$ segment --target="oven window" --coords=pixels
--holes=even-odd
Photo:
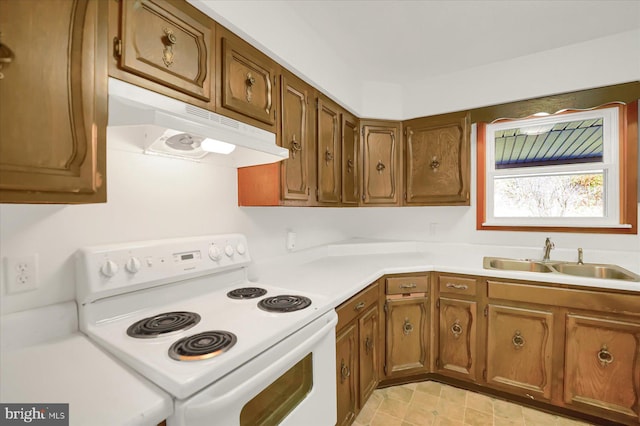
[[[269,426],[278,424],[301,402],[310,391],[313,385],[312,353],[309,354],[258,394],[243,407],[240,416],[240,426]]]

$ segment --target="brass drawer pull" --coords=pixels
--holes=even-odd
[[[343,358],[341,361],[341,383],[345,381],[350,375],[350,369],[345,363]]]
[[[368,354],[373,350],[373,339],[369,336],[367,336],[364,343],[365,349],[365,353]]]
[[[366,305],[367,304],[363,301],[362,301],[355,305],[354,310],[359,310],[363,309]]]
[[[598,360],[603,367],[606,367],[607,365],[612,363],[614,359],[613,355],[608,351],[607,346],[608,345],[603,345],[597,355],[598,359]]]
[[[517,329],[512,339],[512,342],[515,348],[518,349],[522,348],[525,344],[525,340],[520,331],[518,330]]]
[[[451,288],[459,290],[467,290],[468,288],[469,287],[465,284],[451,283],[446,283],[446,287],[449,288]]]
[[[417,286],[417,284],[413,283],[409,283],[407,284],[401,284],[399,287],[403,289],[409,289],[416,288]]]
[[[455,338],[458,338],[461,334],[463,330],[462,327],[456,319],[456,322],[451,326],[451,330]]]
[[[413,326],[410,322],[408,318],[405,318],[405,320],[403,326],[403,334],[405,335],[409,335],[413,330]]]

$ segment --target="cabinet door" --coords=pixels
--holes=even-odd
[[[378,306],[373,306],[359,318],[359,373],[359,407],[362,408],[367,400],[378,384],[378,325],[379,321]]]
[[[429,339],[428,316],[428,305],[426,296],[402,299],[388,299],[386,303],[387,309],[386,336],[386,349],[385,372],[387,376],[401,375],[424,372],[428,369],[428,345]]]
[[[359,189],[360,185],[359,162],[359,150],[358,137],[359,127],[357,119],[344,111],[342,117],[341,135],[342,139],[342,203],[356,205],[359,203]]]
[[[476,355],[476,325],[477,303],[473,301],[439,298],[439,354],[436,364],[440,373],[472,380],[476,380],[476,369],[475,365]]]
[[[339,426],[351,424],[355,418],[357,407],[357,378],[358,336],[357,323],[352,323],[338,331],[336,339],[336,372],[337,394],[337,425]]]
[[[542,310],[489,304],[488,307],[487,356],[486,377],[487,383],[514,393],[537,399],[541,398],[547,400],[551,398],[553,312]]]
[[[0,84],[0,202],[37,203],[89,203],[106,201],[106,131],[107,109],[107,25],[108,3],[96,0],[58,0],[54,1],[0,1],[0,27],[2,31],[2,44],[11,51],[11,61],[2,64],[3,77]]]
[[[275,107],[274,92],[275,78],[277,71],[275,63],[248,44],[229,33],[222,32],[222,90],[222,107],[271,125],[275,125]]]
[[[339,110],[337,105],[323,98],[318,98],[317,109],[317,166],[318,188],[318,202],[325,203],[339,203],[341,194],[341,162],[340,155],[341,151],[340,140],[340,131]]]
[[[211,99],[212,62],[214,37],[213,23],[207,23],[204,14],[199,22],[192,15],[201,13],[186,3],[182,6],[162,0],[124,0],[122,4],[122,48],[120,60],[120,68],[206,101]]]
[[[399,202],[398,192],[400,187],[399,182],[400,174],[399,170],[400,149],[398,139],[400,128],[399,123],[390,123],[371,121],[362,121],[363,131],[363,204],[395,204]]]
[[[569,314],[566,321],[564,401],[565,403],[605,417],[637,422],[640,415],[640,323],[588,316]]]
[[[280,145],[289,150],[289,158],[282,161],[282,199],[287,200],[309,200],[309,162],[311,151],[310,136],[308,130],[308,104],[309,88],[306,84],[289,74],[283,72],[281,87],[282,114],[281,119],[281,136]]]
[[[446,114],[448,115],[412,120],[405,123],[406,142],[405,149],[405,177],[406,205],[469,205],[470,147],[470,121],[468,113]]]

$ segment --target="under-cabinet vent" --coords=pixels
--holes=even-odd
[[[187,104],[185,107],[185,112],[191,115],[194,115],[208,120],[212,120],[211,119],[209,111]]]

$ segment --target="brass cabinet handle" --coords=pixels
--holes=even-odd
[[[352,159],[348,159],[347,162],[347,172],[350,173],[352,172],[354,167],[354,163]]]
[[[334,157],[333,153],[330,152],[328,148],[327,147],[325,154],[325,160],[326,164],[327,164],[334,159]]]
[[[401,284],[399,287],[403,289],[410,289],[415,288],[418,286],[414,283],[409,283],[405,284]]]
[[[0,79],[4,79],[4,73],[2,73],[2,68],[3,70],[4,65],[7,65],[12,62],[15,55],[9,47],[4,44],[0,42]],[[2,37],[2,33],[0,31],[0,41]]]
[[[247,74],[246,79],[245,81],[246,85],[250,86],[250,87],[254,85],[255,83],[255,78],[250,72],[248,73]]]
[[[360,310],[364,308],[366,304],[364,301],[362,301],[355,305],[354,310]]]
[[[382,171],[387,167],[380,161],[379,161],[376,166],[376,170],[380,173],[382,173]]]
[[[513,346],[517,349],[519,349],[523,347],[525,343],[525,339],[524,338],[519,330],[516,330],[516,331],[512,339]]]
[[[434,156],[432,159],[432,162],[430,163],[430,167],[432,170],[432,171],[436,172],[440,166],[440,162],[436,159],[438,158]]]
[[[461,335],[463,330],[461,325],[459,323],[457,319],[451,327],[451,331],[453,334],[455,338],[457,338]]]
[[[343,358],[341,361],[341,383],[345,381],[350,375],[350,369],[345,363]]]
[[[294,133],[292,140],[290,144],[290,150],[292,159],[295,159],[296,153],[301,151],[302,150],[302,146],[300,142],[296,141],[296,137]]]
[[[164,27],[163,31],[165,34],[164,40],[165,39],[162,58],[164,63],[166,67],[170,67],[173,63],[174,55],[173,50],[173,46],[177,43],[177,39],[175,35],[171,29]]]
[[[373,339],[369,336],[367,336],[364,343],[365,349],[365,353],[368,354],[372,351],[373,347]]]
[[[408,335],[412,332],[414,327],[413,326],[410,322],[408,318],[405,318],[405,320],[403,326],[403,334]]]
[[[607,365],[612,363],[614,359],[613,355],[608,351],[607,346],[608,345],[602,345],[602,347],[598,353],[597,355],[598,359],[598,360],[603,367],[606,367]]]
[[[469,287],[465,284],[451,283],[446,283],[446,287],[460,290],[467,290],[468,288]]]

